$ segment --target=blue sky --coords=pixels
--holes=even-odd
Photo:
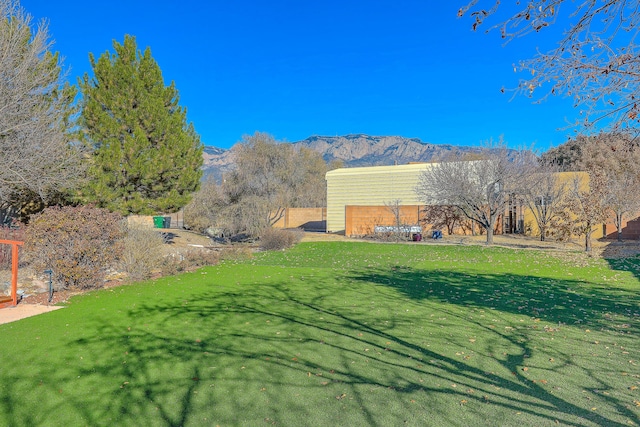
[[[293,142],[314,135],[341,135],[357,133],[414,137],[435,144],[475,145],[502,136],[511,147],[533,146],[542,151],[565,142],[575,131],[565,127],[578,116],[570,99],[554,97],[538,105],[522,95],[502,94],[500,88],[515,88],[521,75],[514,72],[513,64],[532,56],[537,48],[549,50],[555,39],[552,31],[516,40],[504,47],[498,33],[472,32],[470,18],[457,18],[457,9],[467,0],[390,0],[309,2],[290,0],[250,1],[246,0],[220,1],[112,0],[108,2],[24,0],[20,3],[36,20],[47,18],[55,50],[61,52],[70,71],[69,80],[75,84],[77,77],[90,72],[89,51],[97,56],[112,48],[113,39],[122,43],[125,34],[135,35],[139,49],[149,46],[162,71],[166,84],[174,80],[188,114],[204,144],[228,149],[244,135],[260,131],[272,134],[276,139]]]

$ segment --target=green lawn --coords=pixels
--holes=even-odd
[[[171,278],[95,292],[73,299],[68,308],[0,326],[2,341],[0,377],[0,425],[15,426],[63,425],[72,426],[216,426],[405,426],[640,426],[640,258],[615,261],[589,260],[577,254],[558,259],[543,252],[480,247],[333,242],[301,244],[288,252],[263,253],[246,262],[230,263]]]

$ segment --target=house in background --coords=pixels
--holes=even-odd
[[[347,168],[336,169],[326,173],[327,188],[326,231],[330,233],[337,233],[349,236],[360,236],[373,234],[376,226],[394,226],[397,222],[396,215],[400,217],[402,225],[417,226],[424,225],[422,221],[424,205],[415,191],[420,179],[422,172],[433,166],[433,163],[412,163],[402,165]],[[509,201],[505,211],[496,222],[496,233],[530,233],[535,236],[538,231],[533,215],[520,198]],[[569,183],[575,175],[587,175],[580,172],[560,172],[560,182]],[[592,237],[596,239],[603,237],[603,231],[607,234],[612,234],[612,225],[606,225],[603,230],[599,227],[595,229]],[[634,224],[631,220],[627,226],[629,238],[637,238],[631,229]],[[394,213],[392,207],[398,203],[398,212]],[[638,232],[640,232],[640,221],[638,221]]]
[[[431,167],[432,163],[412,163],[401,165],[334,169],[326,173],[327,191],[326,232],[344,234],[348,236],[372,234],[374,227],[378,225],[395,225],[395,215],[389,207],[398,203],[403,224],[416,225],[420,224],[420,213],[422,204],[415,191],[422,172]]]
[[[332,170],[326,173],[327,193],[327,208],[289,208],[281,220],[274,226],[280,228],[300,228],[310,231],[322,231],[350,236],[361,236],[374,234],[376,227],[393,227],[398,225],[398,216],[402,226],[425,227],[423,211],[425,207],[415,191],[423,171],[433,167],[434,163],[412,163],[402,165],[344,168]],[[533,214],[521,198],[513,198],[507,205],[503,214],[498,219],[494,230],[495,234],[508,233],[522,233],[537,236],[539,231]],[[629,216],[629,220],[623,224],[623,239],[640,239],[640,217],[636,214]],[[610,223],[595,228],[591,238],[616,238],[615,227]],[[561,172],[559,182],[569,185],[576,175],[584,175],[587,179],[583,181],[588,186],[588,175],[583,172]],[[470,230],[457,227],[453,234],[469,232]],[[548,199],[541,195],[540,199],[543,204]],[[393,211],[397,203],[397,212]]]

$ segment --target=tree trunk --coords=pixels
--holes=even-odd
[[[545,227],[541,227],[540,230],[540,241],[545,241],[546,228]]]
[[[616,222],[617,234],[617,238],[618,242],[622,242],[622,215],[618,214],[617,215]]]
[[[591,252],[592,249],[591,238],[592,231],[590,230],[585,233],[585,251],[587,252]]]
[[[494,231],[492,226],[486,228],[487,236],[486,244],[489,245],[493,245],[493,239]]]

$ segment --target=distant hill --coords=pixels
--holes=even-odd
[[[397,136],[372,136],[359,134],[340,136],[313,136],[300,141],[293,142],[293,146],[307,147],[321,153],[325,161],[341,160],[345,167],[379,166],[383,165],[404,164],[411,162],[428,162],[441,157],[453,151],[460,151],[473,152],[478,151],[478,147],[458,146],[447,144],[436,144],[426,143],[417,138],[408,138]],[[224,173],[233,168],[233,156],[231,151],[215,147],[205,147],[204,154],[204,166],[205,176],[212,175],[218,182]]]
[[[203,180],[212,175],[216,181],[220,182],[223,174],[227,172],[233,168],[233,153],[229,150],[205,145],[203,155],[203,167],[204,173]]]
[[[408,138],[397,136],[371,136],[360,134],[332,137],[320,136],[313,136],[293,144],[310,148],[321,153],[326,161],[342,160],[347,167],[377,166],[399,164],[405,164],[411,162],[429,162],[455,150],[470,151],[477,151],[477,147],[461,147],[448,144],[436,144],[426,143],[417,138]]]

